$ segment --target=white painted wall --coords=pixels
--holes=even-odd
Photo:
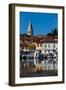
[[[63,6],[64,5],[66,7],[66,0],[0,0],[0,90],[34,90],[35,89],[35,90],[66,90],[66,78],[65,78],[65,83],[64,84],[55,84],[55,85],[39,85],[39,86],[26,86],[26,87],[22,87],[21,85],[20,87],[11,87],[8,85],[8,63],[9,61],[8,60],[10,60],[8,59],[8,54],[10,53],[8,51],[9,49],[8,49],[8,41],[9,39],[8,39],[9,37],[8,37],[8,26],[9,24],[8,24],[8,5],[9,3],[32,3],[32,4],[42,4],[42,5],[60,5]],[[65,8],[65,16],[66,16],[66,8]],[[65,22],[66,22],[66,18],[65,18]],[[66,76],[66,72],[65,72],[65,76]],[[66,25],[65,25],[65,28],[66,28]],[[65,34],[66,34],[66,31],[65,31]],[[65,35],[65,38],[66,38],[66,35]],[[65,51],[66,51],[66,48],[65,48]],[[65,55],[65,58],[66,58],[66,55]],[[65,61],[65,64],[66,64],[66,61]],[[66,65],[65,65],[65,68],[66,68]],[[66,39],[65,40],[66,41]],[[65,43],[66,44],[66,43]]]
[[[43,43],[42,46],[42,51],[43,53],[48,53],[48,49],[51,54],[53,49],[57,50],[58,48],[58,43]],[[54,46],[55,44],[55,48]],[[45,47],[45,45],[46,45],[46,46]],[[49,47],[49,45],[50,45],[50,46]],[[46,51],[47,52],[45,52],[45,51]]]

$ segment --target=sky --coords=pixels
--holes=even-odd
[[[20,34],[23,33],[21,34],[27,33],[29,21],[32,23],[33,31],[33,35],[46,35],[49,31],[50,33],[52,29],[57,28],[58,28],[58,14],[54,13],[42,13],[28,12],[20,12]]]

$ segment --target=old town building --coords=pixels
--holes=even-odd
[[[34,36],[33,34],[32,25],[30,21],[29,22],[27,33],[26,35],[20,35],[20,52],[26,52],[29,54],[25,56],[27,56],[27,58],[31,57],[33,58],[31,59],[32,61],[29,60],[30,59],[26,59],[28,60],[28,66],[29,66],[29,62],[31,62],[35,65],[35,70],[39,69],[39,70],[43,69],[41,70],[48,70],[48,69],[52,70],[57,69],[58,65],[57,67],[58,53],[58,37],[56,36],[43,36],[45,35],[39,36],[41,35]],[[42,53],[43,57],[39,57],[41,55]],[[53,59],[49,58],[51,57],[55,57]],[[41,60],[39,62],[38,58]]]

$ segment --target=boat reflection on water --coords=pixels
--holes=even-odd
[[[58,74],[58,55],[55,51],[55,53],[43,54],[39,51],[24,51],[20,53],[20,77],[35,77],[48,76],[57,76]]]

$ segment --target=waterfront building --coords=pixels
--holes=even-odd
[[[49,38],[47,37],[47,39],[44,41],[44,43],[42,44],[42,51],[44,54],[49,54],[50,53],[56,52],[57,53],[58,52],[58,40],[57,37],[55,37],[52,39],[50,36]],[[50,38],[50,39],[49,39]]]
[[[20,52],[23,52],[21,51],[26,52],[29,54],[25,56],[29,59],[25,61],[27,61],[27,63],[24,63],[27,65],[28,64],[29,67],[31,62],[33,64],[35,65],[35,68],[33,69],[38,70],[57,70],[58,68],[58,37],[56,36],[40,36],[36,35],[38,36],[33,36],[33,31],[31,22],[29,20],[28,30],[26,35],[20,35]],[[40,54],[41,54],[43,55],[44,56],[39,58]],[[34,58],[30,60],[29,58]]]

